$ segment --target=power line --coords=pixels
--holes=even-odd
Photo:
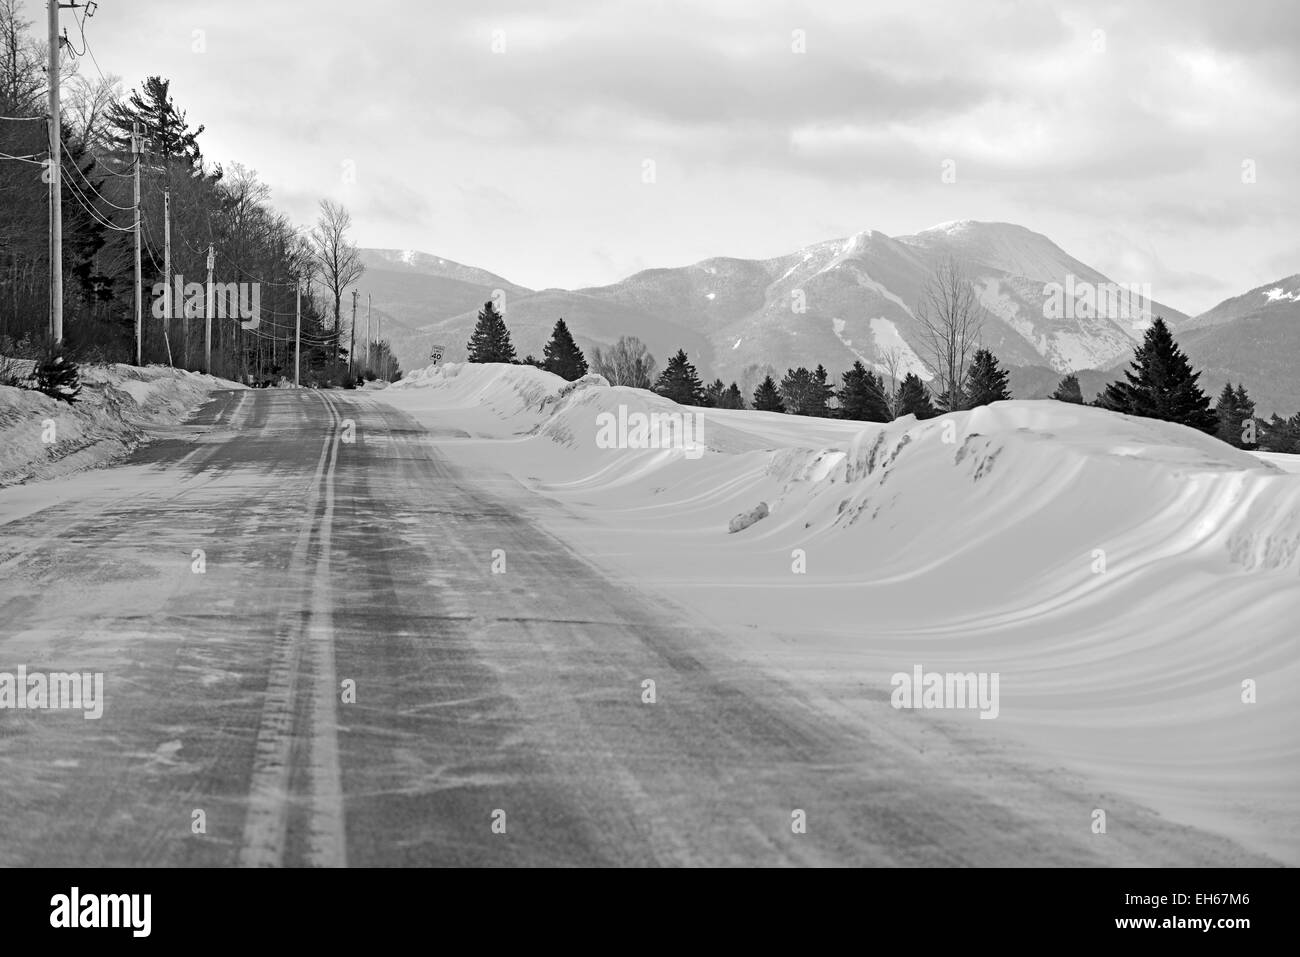
[[[72,161],[71,167],[76,170],[92,193],[106,204],[123,211],[133,211],[135,207],[127,207],[118,205],[107,199],[94,185],[76,163],[66,144],[61,141],[64,154]]]
[[[40,121],[44,122],[48,119],[42,116],[26,117],[8,117],[0,116],[0,121]]]
[[[38,157],[45,155],[43,153],[33,154],[26,156],[18,156],[0,152],[0,158],[9,159],[18,161],[31,163],[34,165],[45,165],[45,161],[34,159]]]
[[[83,53],[77,56],[88,54],[94,65],[97,72],[105,84],[109,83],[99,66],[87,38],[85,34],[85,21],[93,16],[94,10],[94,4],[89,4],[86,8],[85,12],[77,23],[83,43]],[[71,50],[71,44],[69,41],[69,47]],[[76,19],[74,12],[74,20]]]
[[[95,211],[92,204],[86,199],[73,179],[65,181],[72,187],[72,195],[93,220],[105,228],[121,232],[132,232],[135,226],[119,227],[112,224]]]
[[[97,166],[102,167],[105,173],[122,178],[133,178],[134,172],[134,164],[131,165],[131,171],[124,173],[116,172],[97,160]]]

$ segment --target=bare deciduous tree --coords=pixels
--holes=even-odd
[[[47,88],[41,48],[30,32],[30,24],[18,18],[17,0],[0,0],[0,115],[29,115],[41,109],[41,99]]]
[[[121,81],[118,76],[111,74],[106,77],[91,78],[80,75],[73,76],[68,85],[65,103],[68,118],[74,131],[83,141],[84,145],[96,152],[107,152],[113,148],[113,134],[108,117],[110,105],[122,99]]]
[[[638,338],[623,336],[608,351],[597,347],[592,350],[591,371],[603,376],[613,385],[628,386],[636,388],[649,389],[653,383],[656,361],[647,348]]]
[[[983,309],[972,286],[955,259],[948,257],[940,262],[927,282],[915,312],[920,324],[925,353],[921,358],[935,378],[932,388],[945,410],[952,411],[962,407],[962,390],[970,358],[977,349],[983,317]]]
[[[888,379],[887,391],[884,399],[892,420],[897,417],[899,400],[898,393],[901,378],[899,374],[902,364],[902,351],[896,347],[890,347],[880,351],[878,364],[883,370]]]
[[[334,342],[335,362],[339,359],[341,301],[345,289],[361,277],[364,271],[358,249],[347,237],[352,225],[350,214],[343,206],[327,199],[321,201],[318,222],[312,233],[317,269],[321,281],[333,299],[334,311]]]

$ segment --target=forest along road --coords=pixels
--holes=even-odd
[[[1096,796],[962,740],[939,724],[928,730],[929,758],[907,739],[752,661],[682,612],[603,572],[526,518],[529,491],[459,468],[435,435],[364,393],[266,390],[222,393],[189,422],[114,468],[0,491],[0,672],[103,672],[103,713],[0,708],[0,865],[352,865],[937,864],[1261,864],[1227,840],[1177,826],[1116,799],[1106,809],[1126,825],[1101,841],[1087,827]],[[655,681],[655,703],[643,702],[644,680]]]

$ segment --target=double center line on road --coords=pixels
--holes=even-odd
[[[336,683],[333,641],[330,556],[335,493],[334,480],[340,437],[340,416],[324,393],[316,392],[330,416],[329,428],[311,484],[305,518],[289,561],[289,582],[308,582],[309,596],[301,607],[283,608],[277,622],[272,660],[257,736],[249,802],[239,860],[242,866],[280,866],[284,861],[291,807],[296,803],[291,792],[296,719],[303,667],[311,672],[308,742],[310,747],[306,864],[324,867],[346,867],[343,799],[337,737]],[[308,578],[308,559],[314,531],[317,548],[315,565]]]

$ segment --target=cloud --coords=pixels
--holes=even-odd
[[[208,151],[257,166],[294,213],[315,209],[309,197],[340,194],[340,162],[355,161],[359,180],[346,195],[359,227],[381,245],[416,245],[542,286],[612,280],[621,264],[678,262],[687,256],[789,252],[822,224],[843,222],[846,232],[893,222],[897,233],[964,216],[1025,222],[1086,260],[1069,242],[1113,228],[1158,247],[1174,282],[1198,298],[1225,244],[1273,264],[1294,249],[1283,227],[1300,217],[1299,57],[1300,5],[1284,0],[1225,5],[1221,0],[1051,0],[1030,4],[996,0],[822,0],[806,3],[765,0],[441,0],[436,4],[318,2],[309,13],[295,5],[138,0],[129,19],[104,7],[91,26],[98,60],[132,85],[148,72],[175,77],[174,94],[195,122],[208,123]],[[189,52],[190,30],[207,29],[207,53]],[[1258,182],[1246,188],[1239,173],[1244,159],[1257,161]],[[639,179],[643,160],[654,159],[659,175],[652,189]],[[157,23],[160,39],[147,46],[139,23]],[[941,182],[943,161],[955,160],[956,182]],[[1233,262],[1225,282],[1243,280],[1246,266]]]

